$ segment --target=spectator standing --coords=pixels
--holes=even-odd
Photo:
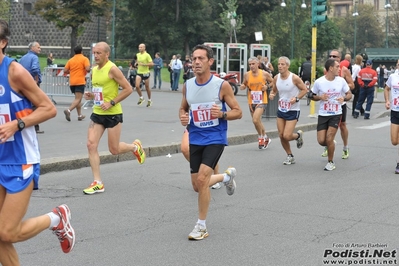
[[[47,58],[47,65],[48,67],[53,65],[54,64],[54,60],[52,52],[51,54],[50,52]]]
[[[154,74],[154,84],[152,88],[152,89],[156,89],[157,85],[157,78],[158,80],[158,88],[161,89],[162,80],[161,79],[161,70],[163,66],[163,61],[161,57],[159,52],[157,52],[153,61],[154,68],[153,66]]]
[[[388,72],[389,72],[385,65],[383,65],[384,73],[384,84],[383,89],[385,86],[385,84],[388,78]]]
[[[86,76],[89,71],[90,73],[90,64],[89,59],[82,54],[82,46],[78,44],[74,49],[75,54],[67,63],[64,69],[64,73],[69,75],[69,80],[70,88],[71,92],[75,95],[75,98],[68,109],[64,110],[65,117],[67,121],[71,121],[70,116],[72,110],[76,108],[77,113],[78,117],[78,121],[82,121],[85,117],[81,112],[81,101],[85,90],[86,84]]]
[[[377,67],[376,71],[378,75],[378,86],[379,88],[383,88],[384,86],[384,70],[382,65],[380,63],[379,67]]]
[[[172,66],[174,62],[176,59],[176,55],[173,55],[171,60],[170,61],[168,65],[168,70],[170,74],[170,82],[171,86],[170,90],[173,90],[173,71]]]
[[[182,61],[180,60],[181,56],[182,55],[178,54],[177,53],[176,58],[173,62],[172,67],[171,65],[173,72],[173,82],[172,91],[177,91],[179,87],[179,82],[181,71],[183,67]]]
[[[308,81],[311,82],[311,70],[312,68],[311,57],[309,54],[306,58],[306,61],[302,63],[301,68],[299,75],[299,76],[302,80],[304,82]]]
[[[360,110],[367,97],[367,102],[365,111],[364,115],[364,119],[370,119],[370,112],[371,108],[374,98],[374,86],[377,81],[377,73],[372,67],[372,61],[367,59],[366,67],[359,71],[358,77],[358,82],[360,86],[360,90],[359,97],[355,110],[354,114],[354,118],[358,118]],[[381,67],[379,72],[383,71]]]
[[[361,69],[362,60],[363,60],[362,56],[360,55],[356,55],[355,59],[355,63],[352,67],[352,78],[355,86],[353,90],[352,89],[352,94],[354,95],[353,99],[352,108],[352,116],[354,116],[354,112],[358,101],[360,89],[360,86],[357,80],[357,78],[358,74]],[[364,110],[362,106],[360,110],[361,115],[364,115]]]
[[[41,50],[40,44],[35,41],[29,44],[29,51],[21,58],[19,62],[32,76],[39,87],[42,81],[41,77],[40,62],[39,64],[38,54],[40,54]],[[38,123],[35,127],[36,133],[41,134],[45,132],[41,130],[40,131],[40,127]],[[33,106],[33,109],[35,109],[35,106]]]
[[[192,63],[189,55],[186,55],[185,59],[184,68],[183,66],[184,70],[183,77],[184,83],[189,79],[193,77],[194,76],[192,67]]]

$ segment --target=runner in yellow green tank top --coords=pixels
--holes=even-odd
[[[266,149],[270,143],[270,139],[267,135],[264,126],[261,121],[262,115],[268,102],[267,93],[268,83],[272,83],[273,79],[270,74],[263,70],[259,69],[259,61],[256,57],[252,57],[247,60],[251,70],[244,74],[244,78],[242,83],[240,87],[241,90],[248,88],[247,94],[249,107],[252,118],[253,123],[258,134],[258,145],[259,149]]]
[[[152,103],[151,98],[151,91],[149,86],[150,68],[151,67],[153,66],[153,62],[151,56],[146,52],[146,48],[145,44],[140,44],[138,48],[139,48],[139,53],[137,53],[137,61],[138,67],[136,81],[136,87],[137,92],[139,95],[139,100],[137,104],[140,105],[144,102],[144,99],[141,92],[140,87],[142,80],[145,82],[145,87],[147,94],[148,98],[147,107],[150,107]]]
[[[129,152],[132,152],[140,164],[144,163],[146,156],[141,144],[140,140],[136,139],[131,144],[120,141],[123,120],[122,107],[120,102],[129,96],[132,92],[132,87],[118,67],[108,59],[110,52],[110,47],[104,42],[98,42],[93,49],[96,65],[93,69],[92,76],[92,82],[93,88],[91,92],[85,92],[85,100],[94,100],[94,107],[90,119],[87,144],[89,156],[89,160],[93,175],[94,180],[89,187],[82,191],[86,194],[92,194],[100,192],[104,192],[104,185],[100,176],[100,159],[98,151],[99,142],[105,131],[108,130],[108,147],[111,154],[116,155]],[[119,86],[123,89],[119,93]]]

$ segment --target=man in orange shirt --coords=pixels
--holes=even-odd
[[[259,61],[257,57],[252,57],[247,60],[251,70],[244,74],[244,78],[240,88],[242,90],[249,88],[247,93],[249,109],[252,117],[252,121],[258,134],[258,149],[266,149],[269,145],[271,141],[267,135],[264,127],[261,120],[264,110],[268,102],[267,94],[268,82],[272,84],[273,79],[269,73],[260,69],[259,68]]]
[[[86,84],[86,75],[90,70],[90,64],[89,59],[82,54],[82,47],[79,45],[74,48],[75,54],[67,63],[64,69],[64,74],[70,74],[69,78],[69,82],[71,91],[75,96],[75,98],[68,109],[64,110],[65,117],[67,121],[71,121],[70,116],[71,111],[76,108],[78,116],[78,121],[82,121],[85,117],[85,116],[81,114],[81,102],[85,88]]]

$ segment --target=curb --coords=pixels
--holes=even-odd
[[[86,154],[67,157],[60,157],[41,160],[41,174],[43,174],[68,170],[74,170],[86,167],[90,167],[89,159],[87,154]],[[176,154],[181,152],[180,147],[180,142],[170,144],[157,146],[152,146],[144,148],[147,158],[152,157],[164,156],[168,154]],[[136,159],[131,153],[127,153],[119,155],[113,155],[108,152],[100,152],[100,160],[102,164],[114,163],[123,161],[136,160]],[[239,145],[257,142],[257,134],[255,133],[228,137],[228,141],[229,145]],[[301,125],[297,125],[296,130],[309,131],[317,130],[317,121],[314,123],[305,124]],[[372,117],[375,119],[385,117],[390,115],[390,110],[389,110],[378,113]],[[270,138],[278,138],[278,131],[274,130],[267,133]]]
[[[47,159],[42,159],[40,169],[41,174],[44,174],[68,170],[74,170],[90,166],[89,160],[87,154],[79,155],[68,157],[62,157]],[[168,154],[176,154],[181,152],[180,147],[181,142],[163,145],[144,148],[147,158],[152,157],[164,156]],[[108,152],[100,152],[100,160],[102,164],[114,163],[123,161],[136,160],[132,153],[128,153],[117,155],[113,155]],[[228,137],[228,141],[229,145],[238,145],[257,142],[257,133]],[[310,124],[299,125],[295,128],[298,130],[307,131],[315,130],[318,123],[312,123]],[[278,130],[268,132],[268,136],[271,138],[278,138]]]

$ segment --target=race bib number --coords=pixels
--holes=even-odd
[[[103,95],[103,88],[101,87],[93,87],[92,91],[94,95],[94,100],[93,98],[94,105],[99,106],[104,102]]]
[[[192,114],[191,118],[193,121],[194,125],[200,128],[214,127],[215,126],[219,125],[219,119],[211,116],[211,108],[214,103],[215,102],[208,102],[210,103],[192,104],[191,106],[191,110]]]
[[[392,100],[392,104],[391,109],[394,110],[399,110],[399,97],[394,98]]]
[[[323,110],[326,112],[335,113],[339,111],[340,105],[340,104],[333,103],[327,102],[329,103],[324,103],[323,106]]]
[[[11,118],[9,104],[0,104],[0,125],[4,124],[11,121]],[[6,141],[12,141],[14,140],[14,136],[12,136]]]
[[[251,94],[252,104],[258,104],[263,103],[263,92],[261,91],[251,91]]]
[[[291,103],[289,99],[279,99],[278,103],[279,107],[279,110],[282,112],[288,112],[291,108]]]

